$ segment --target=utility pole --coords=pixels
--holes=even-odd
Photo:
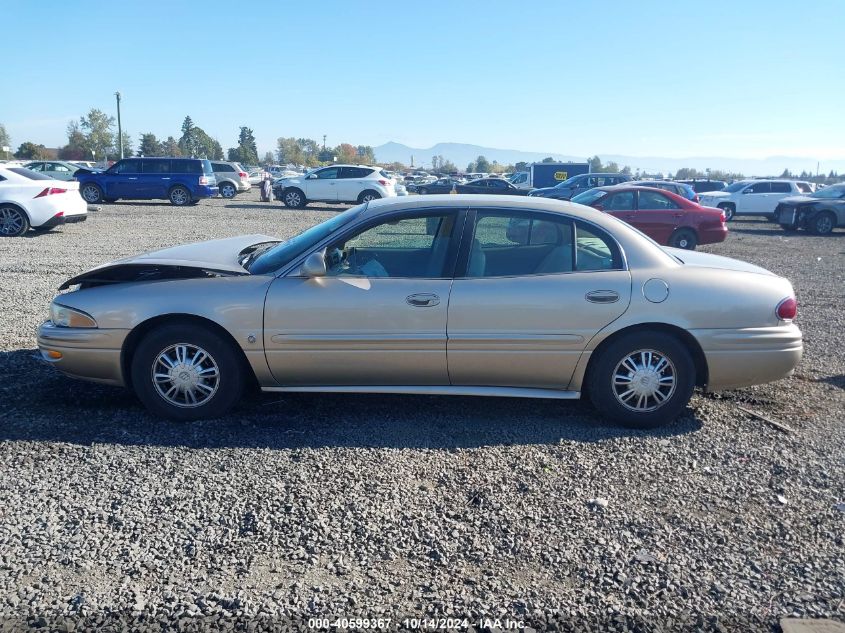
[[[328,136],[324,134],[323,137],[323,146],[322,148],[325,152],[326,146],[326,138]]]
[[[115,92],[117,107],[118,134],[118,139],[120,159],[124,159],[124,152],[122,134],[121,117],[120,108],[121,96],[120,92]]]

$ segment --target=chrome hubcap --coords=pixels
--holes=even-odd
[[[630,354],[617,364],[613,374],[612,383],[613,392],[618,402],[628,409],[637,412],[647,412],[656,410],[672,397],[676,387],[676,370],[671,360],[655,350],[639,350]]]
[[[287,194],[285,198],[286,202],[292,206],[298,206],[300,203],[300,196],[295,193]]]
[[[184,190],[180,189],[175,189],[171,194],[171,201],[177,204],[185,204],[187,201],[187,194]]]
[[[230,185],[224,185],[222,192],[223,197],[231,197],[235,195],[234,188]]]
[[[96,187],[90,186],[86,186],[83,190],[83,197],[86,201],[91,202],[96,202],[99,198],[99,193]]]
[[[363,202],[368,202],[377,199],[376,196],[372,195],[373,194],[369,194],[367,195],[366,195],[362,198]]]
[[[155,360],[152,367],[152,380],[158,394],[168,403],[181,408],[191,408],[201,406],[213,397],[219,386],[219,368],[211,355],[200,347],[185,343],[181,343],[170,346],[160,353]]]
[[[12,208],[5,207],[0,209],[0,234],[7,235],[15,235],[19,233],[23,227],[23,218],[19,211]]]
[[[826,233],[832,230],[832,223],[830,217],[824,216],[817,221],[816,227],[819,233]]]

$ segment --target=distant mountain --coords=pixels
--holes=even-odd
[[[778,176],[787,168],[793,173],[805,172],[816,173],[817,159],[801,157],[775,156],[763,159],[741,159],[722,157],[699,157],[679,158],[657,157],[639,157],[622,155],[598,154],[603,162],[615,162],[620,165],[651,172],[674,172],[683,167],[695,168],[701,170],[710,169],[741,173],[750,176]],[[561,162],[585,162],[588,157],[565,154],[557,152],[533,152],[485,147],[476,145],[455,143],[439,143],[429,148],[414,148],[395,142],[389,142],[374,148],[377,162],[400,162],[409,165],[413,156],[414,166],[431,165],[432,156],[440,155],[456,164],[461,169],[480,155],[503,164],[514,164],[521,161],[534,162],[550,156]],[[820,161],[820,171],[828,174],[831,170],[841,173],[845,172],[845,159]]]

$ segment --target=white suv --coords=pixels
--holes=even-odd
[[[713,191],[700,194],[699,204],[703,206],[721,208],[725,214],[727,220],[731,220],[735,215],[751,215],[764,216],[770,219],[774,220],[775,209],[781,199],[791,196],[811,193],[812,189],[810,183],[787,180],[746,180],[735,182],[720,191]]]
[[[335,203],[361,203],[380,198],[397,196],[393,180],[380,168],[362,165],[333,165],[314,170],[304,175],[276,180],[273,186],[275,197],[281,200],[287,207],[298,208],[304,207],[308,202],[317,201]]]

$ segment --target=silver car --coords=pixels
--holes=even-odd
[[[790,376],[802,356],[802,334],[794,323],[796,304],[790,281],[751,264],[707,254],[663,248],[627,224],[601,212],[576,204],[538,198],[445,195],[371,201],[355,207],[288,240],[254,235],[179,246],[106,264],[66,281],[51,307],[51,317],[37,332],[42,357],[69,376],[130,387],[154,414],[184,420],[223,415],[237,403],[246,385],[254,380],[265,391],[449,394],[574,399],[586,393],[603,416],[633,427],[648,428],[672,420],[684,409],[696,384],[710,391],[759,384]]]

